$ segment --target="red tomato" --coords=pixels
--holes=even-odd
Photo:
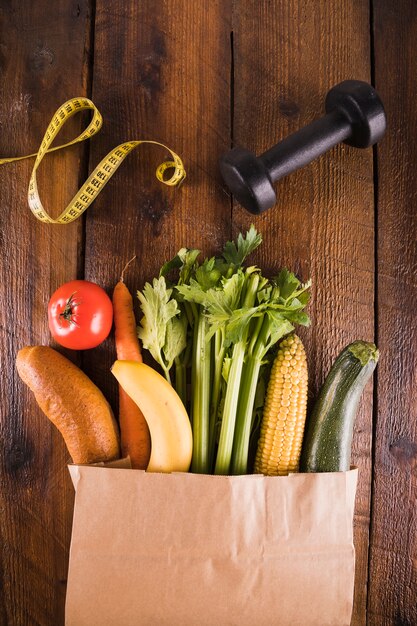
[[[83,280],[75,280],[63,284],[52,296],[48,305],[48,318],[50,331],[55,340],[64,347],[76,350],[90,349],[100,344],[109,334],[112,326],[113,316],[112,302],[104,290],[97,284]]]

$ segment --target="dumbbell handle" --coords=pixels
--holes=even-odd
[[[259,156],[272,182],[276,182],[283,177],[305,166],[338,144],[345,141],[350,137],[352,128],[349,118],[340,111],[334,111],[312,122],[298,131],[292,134]]]

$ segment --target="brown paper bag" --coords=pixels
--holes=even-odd
[[[266,477],[259,475],[223,477],[179,473],[159,474],[134,470],[86,466],[70,466],[76,493],[66,607],[66,626],[261,626],[265,625],[294,626],[334,626],[350,624],[354,579],[353,514],[357,475],[357,469],[344,473],[296,474],[285,477]]]

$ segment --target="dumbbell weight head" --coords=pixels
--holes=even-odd
[[[383,105],[379,96],[373,87],[366,82],[354,80],[347,80],[340,83],[331,89],[326,96],[325,105],[326,114],[337,110],[345,113],[351,124],[351,135],[344,143],[359,148],[366,148],[371,146],[378,142],[384,134],[386,129],[386,117]]]
[[[258,214],[262,212],[264,206],[267,207],[273,206],[276,202],[276,194],[271,181],[268,171],[260,158],[248,150],[240,147],[235,147],[223,156],[219,163],[220,169],[223,179],[236,200],[249,211],[254,214]]]

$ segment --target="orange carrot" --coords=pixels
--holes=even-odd
[[[130,456],[132,467],[145,470],[149,462],[151,446],[149,430],[146,420],[136,404],[119,385],[119,420],[121,435],[121,445],[123,455]],[[119,360],[130,360],[142,362],[142,356],[136,329],[136,322],[134,314],[132,297],[124,282],[124,272],[135,256],[127,264],[123,270],[119,281],[114,288],[113,297],[113,305],[115,332],[116,353]]]

